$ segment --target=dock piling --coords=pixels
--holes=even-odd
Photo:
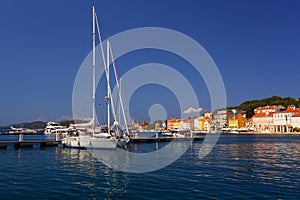
[[[19,142],[22,142],[24,137],[24,135],[23,134],[19,134]]]

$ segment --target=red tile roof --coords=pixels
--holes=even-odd
[[[266,117],[264,116],[272,117],[274,113],[257,113],[252,117]]]
[[[282,113],[286,113],[295,112],[300,112],[300,109],[298,108],[294,108],[290,107],[286,110],[282,111]]]
[[[254,109],[257,110],[265,110],[279,108],[283,108],[283,106],[281,105],[273,105],[269,106],[264,106],[256,108]]]
[[[300,113],[297,113],[292,116],[294,117],[300,117]]]

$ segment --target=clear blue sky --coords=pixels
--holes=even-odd
[[[237,0],[177,1],[157,0],[147,1],[97,0],[96,2],[104,39],[115,34],[129,29],[148,26],[163,27],[179,31],[191,37],[200,43],[208,52],[214,60],[220,70],[226,88],[228,105],[237,105],[248,99],[257,99],[275,95],[283,96],[300,97],[299,89],[300,61],[300,1],[294,0],[247,0],[241,1]],[[79,66],[90,50],[91,12],[92,1],[65,1],[55,0],[49,1],[31,0],[25,1],[17,0],[13,1],[3,0],[0,4],[0,89],[1,93],[0,116],[0,125],[4,125],[19,122],[38,120],[56,120],[67,118],[72,114],[72,93],[73,83]],[[204,100],[202,107],[209,109],[209,104]],[[131,63],[124,61],[124,68]],[[143,108],[140,103],[140,108],[136,108],[135,112]],[[142,96],[138,90],[136,96]],[[136,117],[143,118],[140,113]],[[121,58],[118,64],[122,65]]]

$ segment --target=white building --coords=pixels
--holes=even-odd
[[[266,113],[262,112],[260,113],[256,113],[252,118],[252,126],[253,124],[254,131],[259,132],[270,132],[272,131],[270,126],[273,122],[273,113]]]
[[[254,113],[256,114],[261,113],[273,113],[280,112],[286,108],[281,105],[272,105],[270,106],[265,106],[259,107],[254,109]]]
[[[275,113],[273,116],[273,125],[272,123],[273,131],[276,133],[290,132],[291,131],[292,123],[292,115],[294,114],[285,112],[281,112],[279,113]]]
[[[194,119],[183,119],[185,120],[181,120],[181,125],[182,129],[194,130]]]
[[[213,115],[213,122],[214,122],[217,129],[221,129],[226,126],[227,126],[227,110],[218,110],[214,112]]]
[[[294,126],[293,123],[293,116],[296,116],[300,113],[300,109],[295,107],[294,105],[290,105],[287,110],[277,113],[276,112],[273,116],[273,124],[272,122],[273,131],[276,133],[280,133],[291,132],[293,128],[294,127],[298,125],[298,121],[297,117],[294,118]]]
[[[298,113],[292,116],[292,127],[295,128],[300,128],[300,113]]]
[[[201,126],[200,128],[200,125],[198,117],[195,117],[193,120],[194,126],[194,130],[200,130]]]

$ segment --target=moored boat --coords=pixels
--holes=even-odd
[[[65,126],[61,126],[59,123],[51,121],[52,122],[48,122],[45,128],[44,134],[45,133],[47,135],[54,134],[58,134],[67,135],[69,130],[70,129]]]
[[[92,25],[93,29],[92,34],[93,38],[92,65],[93,72],[92,76],[93,80],[92,91],[92,118],[88,128],[77,136],[71,135],[66,137],[63,142],[65,146],[78,148],[95,149],[113,149],[117,147],[117,145],[122,147],[126,145],[130,139],[127,134],[121,134],[122,132],[117,121],[116,113],[112,96],[112,92],[110,86],[110,78],[109,71],[110,55],[112,55],[112,60],[116,81],[118,87],[118,91],[119,99],[123,99],[121,96],[119,81],[116,73],[116,69],[112,54],[111,45],[108,40],[107,45],[107,61],[103,58],[104,70],[106,78],[107,90],[107,96],[105,97],[107,105],[107,126],[99,126],[96,121],[95,99],[96,93],[96,49],[95,51],[96,43],[96,29],[97,27],[102,55],[105,55],[102,44],[97,16],[96,14],[95,5],[92,8],[92,19],[93,23]],[[112,127],[110,124],[110,115],[111,109],[113,114],[114,122]],[[125,113],[123,104],[123,100],[120,100],[121,104],[123,116],[125,116]],[[126,132],[124,133],[129,133],[127,126],[126,119],[124,119],[126,126]],[[112,131],[114,127],[117,131]],[[77,125],[75,123],[75,128]]]

